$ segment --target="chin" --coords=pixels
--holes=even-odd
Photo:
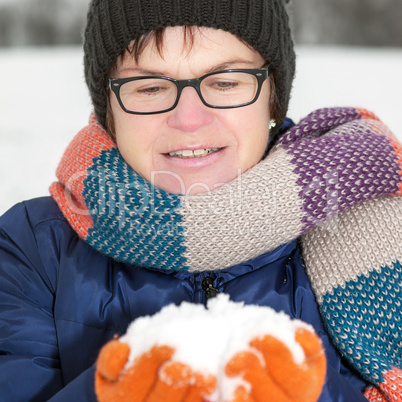
[[[176,194],[180,194],[188,196],[201,194],[209,192],[223,186],[235,178],[234,176],[233,179],[219,180],[204,179],[196,180],[192,179],[187,181],[182,179],[177,175],[176,175],[170,173],[166,175],[165,180],[159,180],[152,183],[157,187],[169,193]]]

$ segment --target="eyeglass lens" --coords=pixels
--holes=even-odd
[[[232,107],[242,105],[250,102],[254,99],[258,89],[258,80],[254,75],[242,72],[225,72],[207,76],[201,81],[200,90],[203,98],[206,103],[212,106],[225,107]],[[120,86],[120,98],[125,108],[130,111],[137,112],[153,112],[165,110],[171,108],[176,102],[178,89],[175,83],[167,79],[158,78],[146,78],[127,82]]]

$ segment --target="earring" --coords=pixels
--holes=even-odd
[[[276,126],[276,121],[273,119],[271,119],[269,124],[269,128],[270,130]]]

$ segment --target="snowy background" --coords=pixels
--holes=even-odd
[[[55,178],[54,173],[63,151],[71,139],[87,122],[91,107],[83,77],[81,42],[89,0],[0,0],[0,215],[17,201],[48,194],[48,187]],[[296,121],[314,109],[329,106],[358,106],[370,109],[378,114],[402,141],[402,128],[399,122],[402,105],[402,26],[400,22],[402,14],[402,0],[295,0],[290,2],[289,8],[298,54],[297,72],[289,114]]]
[[[63,151],[71,139],[87,123],[91,107],[83,77],[82,52],[80,47],[43,47],[39,48],[0,48],[0,75],[1,79],[0,104],[0,215],[18,201],[48,194],[48,187],[55,178],[54,173]],[[320,47],[297,46],[298,60],[297,74],[288,115],[296,121],[316,108],[331,106],[358,106],[373,110],[392,130],[402,142],[401,112],[402,108],[402,48]]]

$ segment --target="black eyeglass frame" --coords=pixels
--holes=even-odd
[[[268,64],[267,66],[257,69],[230,69],[209,73],[194,79],[178,80],[170,77],[162,76],[146,76],[122,78],[114,79],[110,77],[106,79],[106,85],[115,95],[121,107],[126,113],[140,115],[148,115],[165,113],[174,109],[177,105],[180,99],[181,93],[184,88],[189,86],[194,88],[197,92],[203,104],[208,107],[216,109],[227,109],[243,107],[255,103],[261,92],[262,85],[274,70],[272,65]],[[209,104],[202,96],[200,87],[202,80],[210,76],[223,73],[230,73],[232,72],[238,72],[247,73],[253,75],[257,78],[258,86],[255,96],[251,101],[239,105],[227,106],[218,106]],[[129,110],[126,108],[121,100],[120,93],[120,89],[125,83],[143,79],[163,79],[174,83],[177,88],[177,93],[176,100],[173,105],[169,108],[153,112],[137,112]]]

